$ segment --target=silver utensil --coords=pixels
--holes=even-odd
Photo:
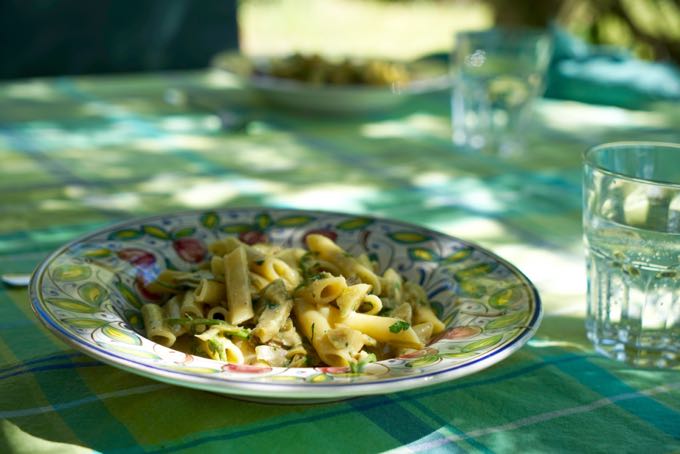
[[[0,275],[0,279],[5,286],[12,287],[25,287],[29,285],[31,277],[31,274],[19,273],[7,273]]]

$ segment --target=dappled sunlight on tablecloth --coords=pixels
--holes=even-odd
[[[361,134],[370,138],[397,138],[431,136],[435,136],[446,138],[450,135],[450,125],[448,121],[440,116],[430,114],[417,112],[397,120],[383,120],[364,124],[360,129]]]

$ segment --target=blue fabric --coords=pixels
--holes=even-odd
[[[636,109],[643,108],[656,101],[680,100],[680,68],[670,63],[645,61],[638,59],[624,49],[607,46],[598,46],[590,45],[559,28],[554,28],[554,54],[550,65],[546,97],[573,100],[589,103],[611,105]]]

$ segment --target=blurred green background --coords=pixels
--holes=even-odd
[[[591,43],[620,46],[645,59],[672,61],[680,65],[680,0],[383,0],[240,0],[239,5],[239,18],[241,47],[246,54],[282,54],[294,51],[323,53],[329,55],[360,55],[408,58],[432,52],[448,51],[453,46],[453,34],[458,30],[483,28],[496,24],[542,26],[556,24]]]

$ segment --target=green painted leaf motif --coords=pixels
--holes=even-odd
[[[437,314],[439,315],[438,316],[443,322],[445,326],[450,326],[458,314],[458,309],[450,314],[444,319],[442,319],[442,315]],[[443,308],[442,311],[443,313]]]
[[[475,341],[465,345],[461,348],[461,352],[472,352],[484,349],[489,348],[499,343],[503,337],[503,334],[499,334],[497,335]]]
[[[388,237],[397,242],[403,244],[411,244],[429,241],[432,237],[415,232],[401,231],[403,232],[395,232],[388,234]]]
[[[133,240],[139,238],[143,235],[143,232],[139,230],[129,229],[123,229],[118,231],[117,231],[110,234],[109,237],[110,240],[115,240],[124,241]]]
[[[128,303],[137,308],[141,308],[142,304],[138,296],[132,289],[121,282],[116,283],[116,287],[120,294]]]
[[[468,279],[459,282],[459,288],[462,295],[475,298],[478,298],[482,296],[486,293],[486,287],[472,279]]]
[[[515,303],[519,302],[523,295],[522,291],[523,287],[519,286],[514,286],[494,293],[488,300],[489,305],[497,309],[504,309],[510,307]]]
[[[71,282],[82,280],[91,276],[92,271],[89,266],[76,264],[63,264],[56,267],[55,268],[52,275],[53,279],[60,281]]]
[[[143,328],[143,320],[138,311],[130,310],[126,310],[124,313],[124,318],[132,327],[137,328]]]
[[[78,292],[79,296],[89,303],[97,306],[108,296],[108,292],[104,287],[97,283],[92,282],[88,282],[78,287]]]
[[[431,301],[430,303],[431,307],[440,320],[443,316],[445,305],[440,302],[436,301]]]
[[[274,225],[280,227],[296,227],[305,225],[316,219],[310,216],[306,216],[300,215],[302,216],[292,216],[281,218],[276,221]]]
[[[255,225],[259,230],[263,231],[267,229],[268,227],[272,225],[272,219],[270,215],[266,213],[258,214],[255,218]]]
[[[106,325],[108,322],[99,319],[79,318],[70,318],[62,320],[66,323],[73,328],[78,329],[93,329],[100,328]]]
[[[480,263],[464,269],[457,271],[454,275],[455,279],[460,282],[482,276],[488,274],[494,270],[498,265],[497,263]]]
[[[473,356],[477,354],[474,350],[470,352],[453,352],[443,353],[440,355],[444,358],[453,359],[460,359],[467,358]]]
[[[439,257],[437,253],[431,249],[427,248],[408,248],[408,256],[414,261],[425,261],[430,262],[437,261]]]
[[[48,303],[70,312],[83,313],[88,313],[90,314],[98,312],[99,309],[90,305],[85,302],[77,300],[66,298],[51,298],[47,299]]]
[[[357,230],[362,229],[373,223],[374,221],[373,219],[362,217],[358,217],[356,218],[348,219],[337,224],[335,228],[346,231]]]
[[[247,232],[252,230],[252,225],[246,224],[228,224],[221,227],[220,226],[220,231],[224,232],[225,233],[240,233]]]
[[[106,248],[100,248],[96,249],[92,249],[88,250],[83,253],[83,256],[91,258],[101,258],[105,257],[110,256],[112,252],[110,249]]]
[[[494,319],[488,322],[485,327],[486,331],[491,330],[505,328],[515,325],[519,324],[525,320],[528,313],[527,311],[517,311]]]
[[[406,367],[415,368],[425,367],[433,364],[438,362],[442,359],[439,354],[432,354],[413,360],[406,363]]]
[[[142,228],[143,232],[151,236],[164,240],[171,240],[171,235],[166,231],[160,227],[152,225],[143,225]]]
[[[177,366],[173,366],[172,370],[194,374],[206,375],[210,374],[214,374],[220,372],[220,369],[215,369],[203,367],[193,367]]]
[[[172,234],[172,238],[174,239],[178,239],[191,236],[196,232],[196,228],[192,227],[187,227],[177,231]]]
[[[468,258],[472,253],[474,249],[469,246],[462,248],[443,258],[443,263],[446,264],[456,263],[464,260]]]
[[[219,215],[215,211],[211,211],[202,214],[199,219],[200,223],[205,227],[209,229],[212,229],[218,226],[220,221]]]
[[[110,325],[108,325],[102,328],[102,333],[112,340],[116,342],[131,345],[141,345],[142,342],[140,337],[134,333],[125,331]]]

